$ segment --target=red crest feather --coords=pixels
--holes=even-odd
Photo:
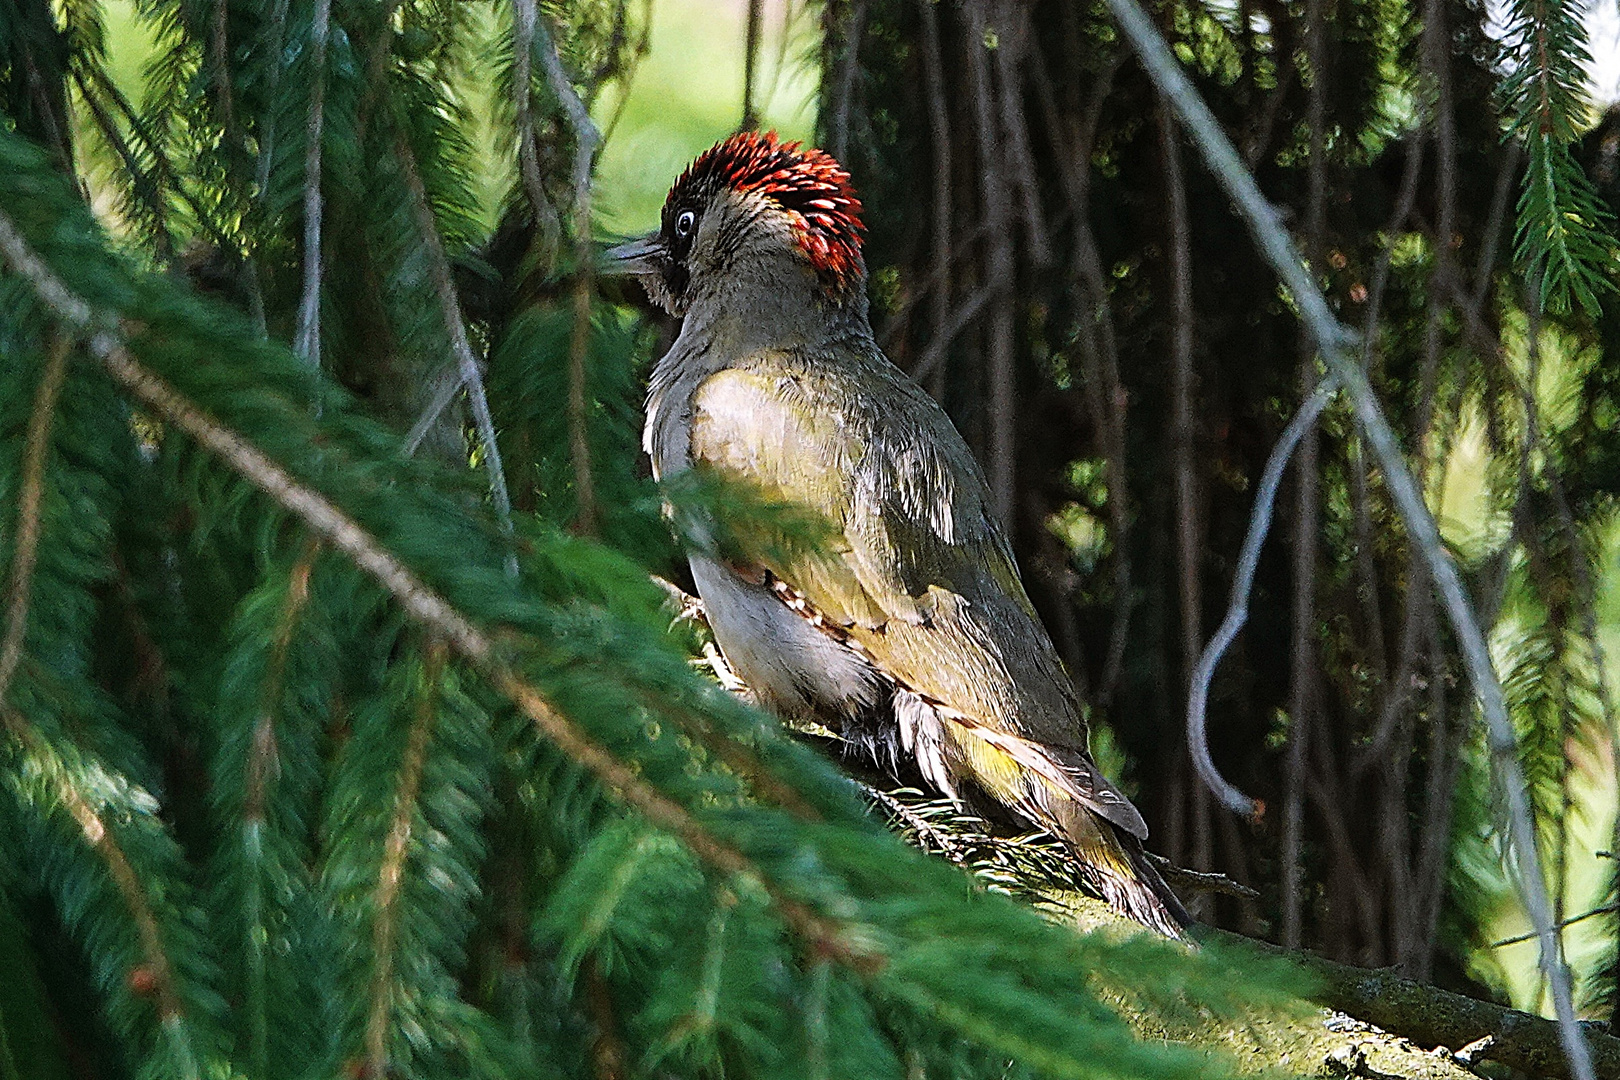
[[[847,171],[833,157],[818,149],[802,149],[799,142],[782,143],[774,132],[743,132],[729,137],[695,159],[671,190],[665,208],[666,217],[718,187],[768,196],[789,215],[791,227],[801,249],[827,285],[841,292],[858,281],[862,233],[861,206]]]

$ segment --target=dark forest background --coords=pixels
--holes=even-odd
[[[1224,610],[1264,458],[1320,370],[1296,316],[1235,213],[1106,19],[1073,4],[853,3],[827,10],[822,141],[850,162],[871,209],[868,252],[885,348],[950,408],[1001,493],[1027,583],[1095,713],[1117,741],[1160,850],[1180,865],[1222,872],[1261,891],[1258,901],[1219,897],[1201,913],[1218,923],[1362,964],[1462,985],[1492,887],[1473,879],[1494,832],[1474,704],[1431,590],[1345,411],[1332,413],[1291,470],[1244,634],[1215,681],[1210,709],[1213,755],[1223,774],[1267,806],[1258,824],[1221,811],[1192,773],[1183,732],[1188,675]],[[1588,746],[1612,769],[1612,716],[1597,611],[1616,484],[1615,380],[1620,315],[1612,289],[1546,312],[1513,256],[1525,152],[1502,132],[1512,112],[1501,91],[1502,53],[1480,4],[1317,3],[1162,7],[1157,17],[1266,192],[1282,211],[1341,319],[1363,331],[1363,361],[1437,506],[1455,463],[1481,477],[1491,522],[1458,551],[1485,625],[1494,627],[1554,881],[1565,879],[1571,815],[1582,812],[1571,773]],[[1620,113],[1610,112],[1574,148],[1609,208],[1615,207]],[[1590,971],[1589,1002],[1612,1001],[1612,991]],[[1483,444],[1483,462],[1458,450],[1471,437]]]

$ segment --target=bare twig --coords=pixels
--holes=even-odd
[[[988,284],[975,290],[958,305],[946,324],[932,337],[912,371],[913,378],[920,382],[926,382],[938,371],[952,343],[966,328],[979,318],[985,308],[997,291],[995,287]]]
[[[755,94],[763,8],[763,0],[748,0],[745,30],[744,76],[742,115],[740,129],[751,130],[758,126],[757,102]]]
[[[1559,921],[1556,926],[1560,930],[1597,916],[1612,913],[1620,909],[1620,905],[1611,903]],[[1531,932],[1511,937],[1490,943],[1486,948],[1495,949],[1536,940],[1538,936],[1536,930]]]
[[[1515,857],[1519,889],[1541,943],[1541,965],[1549,980],[1563,1046],[1575,1080],[1594,1080],[1590,1053],[1575,1022],[1569,975],[1561,960],[1523,776],[1517,759],[1515,735],[1487,645],[1456,568],[1445,549],[1421,491],[1406,464],[1397,439],[1354,354],[1352,335],[1338,322],[1278,218],[1216,120],[1136,0],[1109,0],[1110,9],[1161,92],[1171,99],[1210,167],[1233,199],[1260,246],[1289,290],[1333,375],[1343,383],[1360,426],[1383,471],[1385,482],[1405,523],[1410,540],[1423,551],[1442,597],[1486,724],[1487,743],[1510,816],[1509,841]]]
[[[538,17],[536,0],[514,0],[514,100],[519,140],[520,172],[540,236],[540,256],[547,266],[555,265],[561,227],[556,211],[545,191],[540,167],[533,112],[532,66],[534,39]]]
[[[456,370],[442,372],[432,397],[402,441],[402,452],[407,457],[412,456],[437,422],[443,412],[465,385],[459,366]]]
[[[589,536],[597,530],[597,511],[588,437],[586,370],[590,340],[593,299],[593,254],[591,236],[591,181],[594,158],[602,140],[586,106],[573,87],[552,39],[542,21],[535,24],[537,48],[551,89],[563,108],[575,137],[572,220],[576,253],[573,324],[569,352],[568,419],[570,450],[574,472],[576,503],[576,528]]]
[[[460,384],[467,390],[489,479],[492,500],[502,529],[510,536],[513,531],[510,500],[492,418],[478,360],[471,347],[449,263],[415,159],[402,130],[396,137],[396,152],[412,201],[414,215],[429,255],[429,268],[440,302],[442,314],[458,366]],[[518,571],[515,556],[508,554],[508,574],[515,577]]]
[[[1261,477],[1233,583],[1227,616],[1206,647],[1190,682],[1187,718],[1189,747],[1199,774],[1227,809],[1242,816],[1253,816],[1263,808],[1235,788],[1221,776],[1211,760],[1206,733],[1206,706],[1215,668],[1247,619],[1247,604],[1284,470],[1297,445],[1313,427],[1338,386],[1330,377],[1319,384],[1301,406],[1274,447]]]
[[[989,0],[971,0],[966,4],[969,32],[964,45],[968,54],[968,80],[973,100],[981,189],[987,233],[985,284],[992,292],[987,334],[988,346],[986,360],[989,388],[989,441],[987,471],[993,511],[1010,534],[1015,528],[1013,506],[1016,478],[1016,361],[1013,293],[1016,269],[1012,244],[1010,198],[1004,181],[1000,149],[1004,137],[997,116],[986,38]]]
[[[1000,24],[1000,44],[995,50],[998,101],[1006,150],[1002,166],[1011,174],[1024,224],[1030,261],[1036,268],[1046,268],[1053,260],[1040,200],[1036,172],[1023,103],[1021,74],[1030,45],[1031,28],[1028,4],[1003,2],[998,5],[995,16]]]
[[[1304,890],[1303,846],[1307,753],[1316,723],[1318,689],[1315,635],[1320,486],[1317,433],[1313,427],[1302,435],[1295,474],[1296,513],[1293,523],[1292,598],[1288,711],[1289,724],[1282,813],[1282,942],[1288,947],[1299,947],[1302,937]],[[1327,80],[1323,1],[1309,0],[1306,6],[1306,43],[1312,78],[1308,91],[1308,161],[1307,256],[1319,276],[1325,267],[1326,144],[1325,139]],[[1318,378],[1308,335],[1301,334],[1299,371],[1302,399],[1311,396]]]
[[[855,87],[859,70],[859,51],[867,20],[868,0],[847,0],[845,7],[847,11],[839,39],[844,51],[839,61],[828,123],[831,155],[843,162],[847,156],[850,121],[854,106]],[[834,17],[837,5],[829,5],[829,17]]]
[[[946,333],[951,316],[952,207],[951,202],[951,142],[948,109],[945,96],[943,66],[937,18],[934,7],[935,0],[917,0],[922,30],[922,53],[933,161],[932,235],[931,240],[933,268],[931,289],[930,338],[923,360],[914,367],[913,376],[925,384],[936,400],[944,397],[944,364],[938,363],[925,373],[923,369],[929,354],[936,350],[943,357],[947,340],[954,336]]]
[[[1200,562],[1201,545],[1195,453],[1196,431],[1194,416],[1194,317],[1191,258],[1191,226],[1177,127],[1166,105],[1154,110],[1165,193],[1171,327],[1170,351],[1171,415],[1168,436],[1172,464],[1175,508],[1176,572],[1181,612],[1181,677],[1190,688],[1203,640]],[[1213,863],[1213,833],[1209,791],[1202,785],[1191,786],[1192,864],[1207,870]],[[1179,828],[1186,815],[1175,813]]]
[[[309,365],[319,367],[321,360],[320,313],[320,291],[322,275],[322,199],[321,194],[323,117],[326,77],[326,60],[331,0],[316,0],[311,43],[311,84],[309,110],[306,127],[304,198],[303,279],[294,349]]]

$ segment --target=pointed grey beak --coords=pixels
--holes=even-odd
[[[628,275],[641,276],[661,273],[661,260],[666,252],[658,234],[654,233],[611,248],[601,255],[601,272],[608,275]]]

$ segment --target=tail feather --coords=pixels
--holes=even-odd
[[[1056,749],[988,726],[904,689],[894,696],[902,747],[913,756],[929,781],[954,800],[960,798],[959,785],[965,780],[1032,825],[1059,836],[1075,857],[1077,883],[1128,917],[1171,938],[1185,941],[1184,929],[1194,921],[1144,853],[1141,842],[1147,831],[1135,809],[1077,751]]]
[[[1100,833],[1113,834],[1102,841],[1115,849],[1109,857],[1099,858],[1094,849],[1084,854],[1070,841],[1077,854],[1077,876],[1084,887],[1133,920],[1176,940],[1187,940],[1184,931],[1194,920],[1148,859],[1136,838],[1105,822]]]

